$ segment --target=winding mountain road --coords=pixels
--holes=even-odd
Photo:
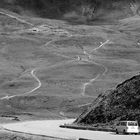
[[[96,81],[100,76],[105,74],[108,70],[103,64],[98,63],[91,59],[92,55],[87,52],[88,51],[83,50],[83,54],[84,52],[85,56],[87,56],[87,57],[86,61],[91,62],[94,64],[95,64],[104,68],[104,72],[102,74],[98,74],[97,76],[92,79],[89,80],[89,82],[83,84],[83,89],[82,87],[83,90],[81,94],[83,96],[85,96],[85,93],[86,87],[92,84],[92,82]],[[96,51],[108,43],[109,43],[110,40],[106,40],[103,44],[101,41],[101,45],[97,47],[94,49],[93,50],[93,51],[91,52]],[[80,105],[83,106],[85,105]]]
[[[98,80],[98,78],[100,75],[99,73],[96,77],[90,80],[89,81],[89,82],[83,84],[83,92],[80,94],[83,96],[85,96],[85,91],[87,86],[91,85],[93,81],[94,82],[97,78]]]
[[[0,100],[7,99],[9,99],[15,97],[26,95],[30,94],[40,88],[42,84],[40,80],[39,79],[35,74],[36,69],[34,69],[30,72],[32,76],[38,83],[38,86],[33,89],[32,90],[19,95],[15,95],[9,96],[8,95],[4,97],[0,98]]]
[[[71,139],[79,139],[80,137],[85,138],[100,140],[104,139],[113,140],[111,139],[117,140],[118,138],[119,137],[115,135],[108,132],[109,133],[103,132],[95,132],[80,130],[72,130],[61,128],[59,126],[60,124],[69,123],[73,122],[75,120],[50,120],[46,121],[36,121],[20,123],[16,124],[17,123],[11,124],[5,124],[1,126],[4,126],[2,127],[11,131],[17,131],[23,133],[27,133],[55,137]],[[82,96],[86,96],[85,94],[86,88],[99,78],[100,76],[105,75],[108,70],[104,65],[96,62],[92,59],[92,57],[91,53],[101,48],[108,43],[109,43],[110,40],[106,40],[105,42],[101,43],[100,41],[101,45],[93,49],[92,52],[88,53],[87,51],[83,49],[83,54],[85,55],[86,59],[80,58],[82,57],[78,55],[77,58],[73,59],[67,56],[61,54],[55,53],[58,55],[60,55],[64,57],[72,59],[73,60],[65,61],[65,65],[66,64],[73,62],[81,61],[86,61],[104,68],[104,70],[103,72],[98,74],[94,77],[93,77],[87,82],[82,85],[82,92],[80,93]],[[37,83],[37,86],[32,89],[29,91],[22,94],[16,95],[12,95],[10,96],[8,95],[4,97],[0,98],[0,100],[9,99],[20,96],[28,95],[31,94],[40,88],[41,88],[42,84],[40,80],[37,76],[36,73],[39,68],[37,69],[32,69],[30,72],[30,73],[33,78]],[[33,26],[33,24],[26,21],[15,16],[8,14],[4,12],[0,11],[0,13],[6,15],[19,21],[27,24]],[[52,65],[47,67],[47,70],[56,67],[63,65],[64,65],[64,62],[61,62],[54,65]],[[59,118],[64,119],[65,117],[63,113],[64,112],[59,112],[59,114],[54,113],[48,110],[47,111],[55,115],[61,117]],[[56,38],[55,38],[43,45],[46,46],[47,46],[56,41]],[[77,106],[80,107],[85,106],[91,104],[89,103],[85,104],[84,104]],[[122,140],[126,138],[127,137],[120,136],[119,138],[123,139]],[[69,33],[69,37],[74,37],[77,35],[70,35]],[[135,138],[138,138],[136,135]]]
[[[99,42],[102,44],[100,45],[92,50],[92,51],[88,53],[83,47],[81,47],[79,48],[83,50],[83,54],[87,57],[85,58],[80,58],[82,57],[78,55],[77,58],[74,59],[69,61],[65,61],[66,64],[70,62],[81,61],[86,61],[94,64],[104,68],[104,72],[99,74],[98,74],[87,82],[82,84],[82,90],[81,94],[82,96],[86,96],[85,94],[86,88],[99,78],[100,76],[105,75],[105,74],[108,70],[104,65],[96,62],[92,59],[92,57],[91,53],[95,52],[99,49],[103,47],[105,45],[111,41],[109,40],[104,41],[106,42]],[[35,75],[36,69],[32,69],[30,73],[33,78],[37,81],[38,85],[36,87],[29,91],[22,94],[16,95],[12,95],[10,96],[8,95],[4,97],[0,98],[0,100],[7,99],[8,99],[19,96],[28,95],[32,93],[41,87],[42,84],[40,80],[36,75],[36,73]],[[2,11],[0,11],[0,14],[2,14],[10,17],[16,19],[16,20],[29,25],[33,26],[33,24],[17,17],[8,13],[6,13]],[[50,41],[44,44],[43,46],[47,46],[56,41],[59,40],[58,37],[56,38],[54,38]],[[92,35],[74,35],[70,34],[67,30],[68,37],[67,38],[73,37],[90,36]],[[64,62],[61,62],[61,63],[49,66],[47,69],[50,69],[55,67],[60,66],[64,64]],[[62,54],[56,53],[56,55],[59,55],[66,58],[73,59],[67,56]],[[80,105],[80,106],[84,106],[85,105]],[[54,46],[56,45],[51,44]],[[58,32],[59,34],[59,29]],[[84,104],[86,105],[88,104]]]
[[[94,52],[95,50],[95,52],[99,49],[105,45],[110,42],[110,40],[106,40],[106,41],[102,43],[102,41],[101,43],[100,41],[101,45],[93,49],[92,52],[90,52],[90,54],[85,50],[82,48],[83,50],[83,52],[87,59],[85,60],[84,58],[84,60],[78,55],[76,59],[73,61],[85,61],[90,62],[94,64],[104,68],[104,72],[101,74],[99,74],[95,77],[89,80],[89,82],[83,84],[82,90],[83,89],[81,93],[82,96],[85,96],[85,93],[86,87],[92,84],[92,82],[96,81],[100,76],[105,74],[108,70],[103,64],[98,63],[93,60],[92,61],[92,57],[91,53]],[[56,39],[53,39],[45,44],[45,46],[47,46],[56,41],[58,41],[58,39],[54,38]],[[74,35],[68,34],[70,35],[66,38],[75,37],[81,36],[79,37],[84,36],[86,35]],[[70,58],[64,55],[59,54],[59,55],[64,57],[68,58]],[[88,35],[86,36],[90,36],[92,35]],[[54,46],[53,43],[52,45]]]
[[[35,74],[36,69],[33,69],[31,72],[32,77],[34,77],[34,79],[38,82],[38,86],[33,89],[30,91],[24,94],[29,94],[35,91],[40,88],[42,84],[40,80],[39,79]]]
[[[102,75],[103,75],[107,72],[107,68],[103,65],[99,63],[94,62],[91,58],[91,53],[90,55],[87,51],[83,50],[83,52],[87,58],[86,60],[81,60],[83,59],[79,56],[76,57],[78,58],[68,61],[65,62],[67,64],[68,63],[79,61],[85,61],[90,62],[96,65],[100,66],[104,68],[104,72],[101,74],[99,74],[95,77],[89,80],[89,82],[83,84],[81,95],[84,96],[85,96],[85,91],[87,87],[88,86],[90,85]],[[34,69],[30,72],[32,76],[38,83],[38,86],[29,91],[22,94],[16,95],[12,95],[10,96],[8,95],[1,98],[0,99],[0,100],[13,98],[19,96],[28,95],[32,93],[41,87],[42,84],[40,80],[35,74],[36,69]],[[108,40],[103,43],[101,43],[101,45],[94,49],[93,50],[93,51],[91,52],[96,51],[102,47],[110,41]],[[64,61],[63,63],[62,61],[61,63],[49,66],[47,69],[49,69],[63,65],[64,65]],[[50,41],[43,45],[45,45],[45,46],[49,45],[55,41],[57,40],[55,39],[54,39]],[[71,58],[64,55],[64,56],[60,54],[58,54],[64,57],[70,58],[71,60]]]
[[[66,120],[51,120],[33,121],[29,121],[17,123],[5,124],[2,125],[3,128],[10,131],[19,132],[24,134],[28,134],[44,136],[48,136],[48,140],[50,136],[51,137],[58,139],[73,140],[79,140],[80,138],[84,140],[119,140],[138,140],[140,139],[140,135],[123,135],[121,134],[117,135],[113,132],[94,131],[88,130],[81,130],[64,128],[60,128],[59,126],[65,124],[70,124],[75,120],[73,119],[68,119]]]

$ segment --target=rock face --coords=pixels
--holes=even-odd
[[[36,0],[1,0],[1,7],[7,8],[15,12],[22,13],[24,8],[24,10],[28,10],[26,9],[33,11],[38,15],[52,18],[60,17],[64,17],[69,18],[67,17],[78,18],[83,18],[83,17],[89,20],[98,19],[120,19],[126,17],[128,17],[134,14],[139,14],[139,1],[137,0],[91,0],[62,0]]]
[[[87,111],[80,116],[76,121],[78,123],[90,124],[101,123],[107,123],[112,121],[121,120],[138,120],[139,124],[140,122],[140,75],[137,75],[125,81],[117,86],[115,90],[109,91],[109,93],[105,95],[100,95],[96,100],[100,101],[98,102],[95,107],[94,104],[89,107],[88,111]]]

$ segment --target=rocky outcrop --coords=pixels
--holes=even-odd
[[[90,107],[89,108],[87,112],[88,112],[88,114],[84,113],[80,116],[80,120],[79,117],[76,121],[76,123],[92,124],[99,123],[107,123],[119,120],[138,120],[139,124],[140,122],[140,75],[137,75],[125,81],[117,86],[116,89],[113,90],[108,92],[108,94],[97,97],[101,99],[95,107],[94,104]],[[84,115],[85,114],[87,115]]]

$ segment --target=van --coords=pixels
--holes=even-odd
[[[140,133],[139,132],[139,128],[138,123],[137,121],[121,121],[117,123],[116,128],[116,134],[120,133],[127,134],[131,133],[136,134]]]

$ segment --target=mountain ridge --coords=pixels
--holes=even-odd
[[[66,0],[62,2],[63,1],[57,0],[46,0],[48,1],[42,0],[2,0],[1,3],[1,8],[5,8],[18,13],[23,14],[24,12],[22,11],[31,11],[39,16],[43,17],[54,18],[66,18],[64,19],[70,18],[83,19],[87,20],[104,19],[111,19],[113,20],[120,19],[132,16],[133,15],[139,14],[140,4],[140,2],[136,0],[122,0],[124,1],[118,0],[120,1],[113,0],[109,0],[105,1],[101,0],[76,0],[78,1],[70,0]]]

